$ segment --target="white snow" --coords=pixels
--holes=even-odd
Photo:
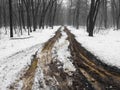
[[[57,56],[57,58],[62,64],[63,62],[63,68],[66,73],[71,74],[71,72],[74,72],[76,70],[73,64],[72,65],[72,61],[70,59],[71,56],[69,48],[68,50],[69,43],[67,39],[66,41],[67,37],[66,33],[62,31],[62,36],[60,40],[56,43],[54,49],[56,50],[58,58]]]
[[[53,30],[49,28],[49,29],[42,30],[35,32],[31,33],[31,37],[25,38],[27,37],[20,39],[22,38],[18,38],[10,39],[6,36],[4,38],[2,37],[0,41],[0,90],[7,90],[7,87],[17,79],[21,76],[20,74],[25,71],[30,64],[31,62],[31,56],[36,53],[35,52],[39,50],[40,51],[42,47],[42,44],[47,41],[50,37],[54,36],[55,31],[59,28],[57,27],[56,26]]]
[[[27,68],[29,64],[30,66],[31,60],[31,56],[35,54],[36,51],[40,48],[41,48],[41,44],[39,44],[35,46],[27,49],[16,54],[3,60],[4,61],[0,62],[0,90],[6,90],[6,86],[7,87],[21,76],[20,74],[24,73],[24,72]]]
[[[79,30],[74,29],[76,28],[70,27],[68,28],[72,31],[71,32],[75,34],[76,38],[82,45],[84,47],[91,52],[100,59],[104,62],[108,64],[114,66],[118,66],[116,67],[120,68],[120,31],[114,31],[112,28],[107,30],[102,30],[99,32],[95,34],[94,33],[94,37],[89,37],[87,31],[86,33],[86,29],[82,27],[81,26]]]
[[[44,30],[40,30],[37,32],[32,32],[30,36],[26,36],[22,37],[24,36],[20,37],[16,37],[16,36],[10,39],[10,38],[6,36],[6,37],[1,39],[0,42],[0,59],[11,55],[17,52],[25,49],[35,45],[39,43],[44,43],[47,39],[48,41],[48,38],[52,35],[53,36],[55,31],[56,31],[58,27],[56,26],[53,30],[49,28]]]

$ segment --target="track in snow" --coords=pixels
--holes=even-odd
[[[49,38],[48,43],[47,41],[43,47],[42,51],[40,50],[36,51],[35,55],[33,55],[33,58],[31,64],[24,74],[24,75],[21,76],[20,79],[19,79],[10,85],[9,89],[12,90],[20,90],[18,89],[25,90],[31,90],[34,83],[35,73],[36,75],[36,69],[39,68],[39,64],[41,64],[40,61],[41,60],[43,60],[44,63],[42,65],[44,66],[46,63],[46,61],[44,61],[49,59],[46,59],[50,57],[50,55],[48,55],[48,53],[50,53],[53,46],[56,41],[60,36],[61,38],[61,33],[60,29],[62,28],[59,28],[58,31],[57,30],[55,34],[50,40]],[[46,57],[45,55],[47,52],[47,55]],[[41,51],[40,53],[38,52]],[[46,67],[42,68],[43,69]]]

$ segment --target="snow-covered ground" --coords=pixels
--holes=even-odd
[[[43,43],[47,41],[45,40],[47,40],[51,37],[49,36],[53,36],[55,31],[59,28],[56,26],[53,30],[49,28],[44,30],[40,30],[36,32],[32,32],[30,36],[25,36],[25,35],[20,37],[16,37],[15,35],[15,37],[10,39],[8,35],[6,35],[0,39],[0,59],[11,55],[17,52],[25,49],[40,43]]]
[[[20,77],[20,72],[24,72],[25,68],[26,70],[29,64],[30,66],[31,61],[31,57],[39,48],[41,51],[42,45],[43,43],[47,41],[50,37],[54,36],[55,31],[60,27],[56,26],[53,30],[49,28],[50,29],[40,30],[41,31],[31,33],[31,36],[27,38],[22,37],[22,39],[20,38],[9,39],[9,37],[7,35],[3,38],[0,39],[0,90],[7,90],[6,87],[13,82],[18,78]]]
[[[91,52],[100,59],[104,62],[113,66],[118,66],[116,67],[120,68],[120,31],[115,31],[112,29],[105,30],[101,30],[101,31],[95,34],[94,33],[94,37],[89,37],[87,32],[85,31],[86,29],[82,27],[81,26],[79,30],[74,29],[76,28],[70,27],[69,28],[74,35],[75,33],[76,38],[82,45],[84,47]]]

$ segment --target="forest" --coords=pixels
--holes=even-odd
[[[11,38],[14,31],[15,32],[20,32],[22,36],[23,31],[28,31],[28,35],[37,28],[44,28],[45,26],[48,27],[48,26],[52,27],[55,25],[71,25],[77,28],[78,30],[79,26],[79,25],[86,26],[90,36],[94,36],[92,34],[94,26],[95,27],[101,28],[105,28],[114,27],[117,31],[120,27],[120,22],[119,24],[120,18],[120,1],[118,0],[75,0],[66,1],[62,0],[0,0],[0,27],[4,27],[6,28],[10,26],[11,26],[11,34],[10,32]],[[16,28],[19,28],[19,31],[16,31]],[[65,2],[67,4],[62,4]]]
[[[120,0],[0,0],[0,90],[120,90]]]

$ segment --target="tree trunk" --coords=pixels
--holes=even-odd
[[[99,8],[100,2],[100,0],[91,0],[91,5],[88,17],[87,18],[87,30],[89,34],[89,36],[93,36],[93,32],[95,25],[96,20]]]
[[[13,37],[13,31],[12,18],[12,0],[9,0],[9,10],[10,22],[10,37]]]

